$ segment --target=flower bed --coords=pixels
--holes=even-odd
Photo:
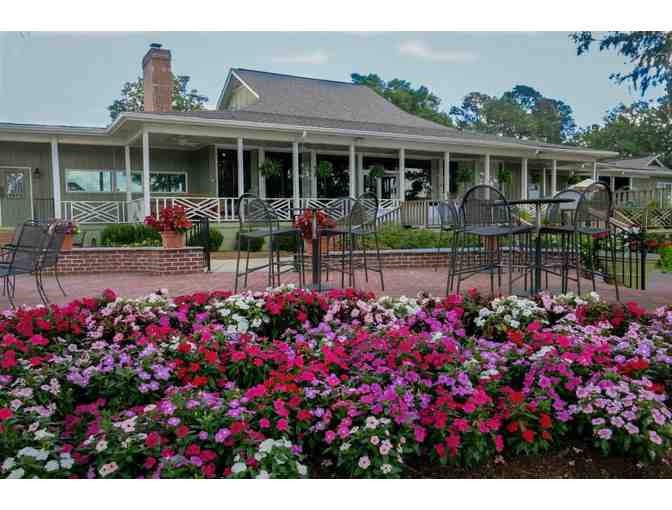
[[[437,298],[379,298],[353,290],[333,291],[324,295],[285,287],[264,293],[202,293],[170,299],[161,293],[130,301],[106,291],[101,298],[76,300],[68,305],[6,311],[0,323],[0,473],[5,477],[396,477],[413,475],[418,465],[466,467],[590,442],[606,455],[628,455],[644,462],[657,462],[669,455],[672,436],[667,396],[672,389],[672,306],[649,314],[635,304],[608,305],[595,296],[542,296],[535,302],[513,297],[487,303],[474,293]]]

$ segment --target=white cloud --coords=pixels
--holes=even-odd
[[[478,54],[474,52],[465,50],[437,50],[432,48],[422,40],[405,41],[399,45],[398,50],[400,55],[417,58],[430,61],[439,62],[445,62],[466,63],[478,60]]]
[[[308,52],[274,57],[271,61],[278,63],[314,64],[326,64],[329,60],[329,55],[323,50],[315,50]]]

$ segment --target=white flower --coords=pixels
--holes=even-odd
[[[340,451],[347,451],[350,447],[351,446],[349,442],[344,442],[340,447]]]
[[[381,466],[381,470],[383,474],[388,474],[392,471],[392,467],[391,465],[386,463]]]
[[[372,445],[377,446],[380,442],[380,441],[379,437],[374,435],[375,436],[371,436],[370,441]]]
[[[302,464],[297,461],[297,470],[300,476],[306,476],[307,474],[307,466],[306,466]]]
[[[373,416],[369,416],[366,420],[365,428],[370,429],[375,429],[378,425],[379,422],[377,418]]]
[[[96,445],[96,449],[98,452],[102,452],[107,449],[108,445],[108,443],[106,440],[102,439]]]
[[[70,454],[68,453],[62,453],[60,462],[61,468],[65,469],[69,469],[73,466],[74,462],[74,461]]]
[[[10,479],[18,479],[22,478],[25,473],[24,469],[23,468],[19,468],[9,473],[7,478]]]
[[[100,467],[99,472],[101,476],[105,477],[113,473],[118,470],[118,466],[115,461],[110,463],[104,464],[104,465]]]
[[[269,479],[270,477],[269,473],[267,471],[263,470],[262,469],[256,477],[258,479]]]
[[[232,466],[231,470],[233,474],[236,474],[241,473],[247,469],[247,467],[245,463],[241,462],[237,462]]]
[[[364,456],[360,458],[358,462],[358,466],[362,469],[366,469],[370,466],[371,462],[368,456]]]
[[[13,468],[16,464],[15,460],[13,457],[9,457],[4,460],[4,461],[1,467],[2,471],[7,471]]]
[[[264,440],[259,446],[259,451],[264,453],[268,453],[273,447],[275,443],[276,442],[272,439],[271,438]]]
[[[59,469],[59,462],[55,460],[49,460],[45,465],[45,471],[50,472],[51,472],[55,471]]]

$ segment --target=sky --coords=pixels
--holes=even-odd
[[[0,122],[103,126],[111,122],[106,108],[119,94],[123,83],[141,76],[141,60],[151,42],[160,42],[173,53],[173,73],[191,75],[191,86],[210,98],[207,106],[214,107],[230,67],[240,67],[350,82],[350,73],[375,73],[385,80],[396,78],[408,80],[415,86],[423,84],[441,98],[444,111],[459,103],[468,92],[477,91],[491,95],[500,95],[518,84],[530,85],[546,96],[564,101],[573,108],[575,120],[580,127],[600,122],[607,110],[621,102],[629,103],[640,97],[638,92],[609,80],[610,73],[630,69],[624,59],[612,52],[596,52],[579,57],[567,32],[85,32],[0,32]],[[656,97],[655,89],[648,97]]]

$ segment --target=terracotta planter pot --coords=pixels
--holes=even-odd
[[[329,243],[330,239],[323,236],[320,240],[320,244],[319,248],[321,253],[325,253],[329,251]],[[312,256],[312,240],[304,240],[304,254],[307,256]]]
[[[74,235],[70,234],[66,234],[64,237],[62,246],[61,251],[71,251],[73,247],[74,239]]]
[[[161,232],[163,247],[165,249],[179,249],[185,247],[185,234],[176,232]]]

